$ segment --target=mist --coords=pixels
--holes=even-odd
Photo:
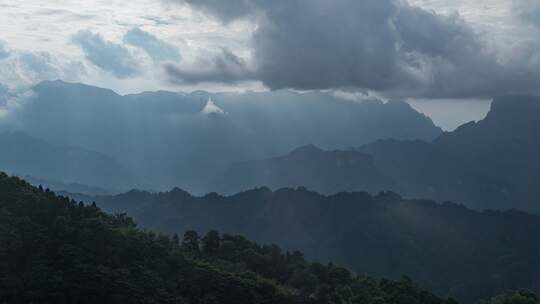
[[[328,93],[280,91],[256,93],[211,93],[200,91],[189,93],[176,93],[163,91],[126,95],[119,95],[110,90],[78,84],[73,84],[56,81],[42,83],[32,88],[24,104],[9,113],[13,125],[4,127],[15,129],[59,146],[83,148],[110,156],[133,172],[133,180],[138,181],[129,187],[161,190],[178,186],[197,193],[212,190],[204,188],[220,173],[234,162],[259,159],[280,155],[303,145],[312,144],[329,149],[345,149],[383,138],[431,140],[442,131],[427,117],[417,112],[404,102],[385,102],[375,99],[360,102],[342,99]],[[126,183],[119,183],[113,187],[126,187]],[[67,178],[64,182],[82,182]],[[42,179],[48,176],[35,176]]]

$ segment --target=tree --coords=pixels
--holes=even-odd
[[[202,240],[202,246],[203,252],[206,254],[210,254],[211,255],[216,253],[219,249],[221,240],[218,232],[214,230],[210,230]]]
[[[184,237],[182,243],[182,248],[186,251],[194,254],[198,254],[200,253],[199,242],[199,237],[197,232],[193,230],[190,230],[185,232]]]
[[[491,299],[490,304],[538,304],[538,298],[533,292],[526,290],[520,290],[509,294],[505,294],[497,296]]]

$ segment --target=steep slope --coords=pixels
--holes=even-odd
[[[353,151],[324,151],[312,145],[308,145],[296,149],[285,156],[259,161],[251,161],[235,164],[228,169],[223,176],[219,178],[211,188],[218,192],[230,194],[260,186],[266,186],[272,189],[303,186],[324,193],[335,193],[347,189],[361,189],[371,192],[377,192],[385,190],[393,190],[395,186],[391,179],[384,176],[377,169],[371,156]]]
[[[312,190],[324,193],[335,193],[341,191],[367,191],[373,193],[382,190],[392,190],[409,197],[456,201],[477,209],[508,209],[512,208],[534,212],[540,212],[540,111],[540,97],[513,96],[494,99],[491,110],[483,121],[467,123],[452,132],[445,132],[433,141],[385,139],[361,146],[354,150],[311,153],[293,153],[277,158],[240,163],[232,166],[218,179],[213,188],[227,194],[255,186],[284,187],[305,186]],[[363,161],[341,166],[344,154],[349,158]]]
[[[18,176],[33,185],[36,186],[41,186],[44,188],[48,188],[58,193],[62,192],[71,193],[75,193],[85,195],[109,195],[122,193],[123,191],[119,189],[107,189],[94,186],[90,186],[83,184],[74,182],[72,183],[68,183],[59,181],[44,179],[36,178],[28,175]]]
[[[214,189],[207,189],[208,183],[232,163],[271,157],[288,152],[297,147],[309,144],[313,144],[326,149],[342,149],[367,143],[384,138],[432,140],[442,132],[429,118],[419,113],[403,102],[383,103],[377,100],[360,103],[342,99],[326,93],[298,93],[287,91],[252,93],[228,93],[212,94],[205,92],[182,93],[164,92],[149,92],[122,96],[108,90],[90,86],[55,81],[41,83],[33,88],[30,102],[13,114],[21,129],[31,135],[59,145],[82,147],[110,155],[128,165],[129,169],[143,177],[146,188],[157,189],[169,189],[177,185],[200,194]]]
[[[121,195],[89,198],[106,210],[113,212],[126,212],[137,220],[144,227],[163,231],[181,233],[189,229],[204,231],[216,229],[229,233],[239,233],[257,241],[274,242],[286,248],[300,248],[308,257],[321,261],[332,261],[352,267],[355,271],[371,275],[396,278],[405,274],[442,295],[450,295],[466,302],[472,302],[506,290],[521,288],[529,288],[539,291],[540,247],[540,236],[531,232],[540,230],[540,216],[514,211],[499,212],[495,211],[478,212],[452,203],[439,204],[432,201],[420,200],[406,200],[393,193],[384,193],[374,196],[364,193],[341,193],[326,197],[303,189],[283,189],[273,192],[265,187],[225,197],[213,193],[199,198],[179,189],[164,193],[153,193],[134,191]]]
[[[76,182],[101,187],[111,187],[125,188],[129,185],[135,184],[135,179],[130,171],[113,158],[97,152],[75,147],[66,147],[54,145],[42,140],[37,139],[21,132],[5,131],[0,133],[0,169],[21,175],[30,175],[40,178],[71,183]]]
[[[452,132],[445,132],[430,144],[393,141],[381,141],[361,147],[359,151],[372,155],[377,167],[385,174],[394,178],[407,195],[444,200],[452,200],[461,202],[475,208],[507,209],[512,208],[536,212],[540,212],[540,144],[540,97],[511,96],[494,99],[491,109],[486,118],[476,123],[472,122],[464,125]]]
[[[408,279],[395,282],[354,275],[344,268],[307,262],[300,252],[283,253],[278,246],[260,246],[239,236],[221,235],[214,231],[210,232],[200,240],[195,231],[187,232],[181,244],[179,238],[139,231],[130,219],[122,215],[107,215],[94,206],[87,206],[33,187],[21,180],[0,173],[0,277],[0,302],[5,303],[186,303],[203,304],[208,303],[236,304],[241,303],[312,304],[335,303],[398,303],[431,304],[456,303],[452,300],[445,301],[417,287]]]

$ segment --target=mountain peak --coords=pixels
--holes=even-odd
[[[297,154],[305,154],[318,153],[323,152],[323,150],[316,146],[312,144],[308,144],[297,148],[293,150],[290,154],[292,155]]]
[[[178,187],[175,187],[169,191],[169,193],[177,197],[190,198],[193,196],[188,192]]]
[[[49,90],[55,90],[62,89],[63,91],[70,92],[80,95],[89,94],[95,95],[95,94],[118,96],[117,93],[110,89],[89,85],[81,83],[73,82],[68,82],[58,79],[53,81],[48,80],[40,82],[33,87],[34,90],[40,92],[53,92]]]

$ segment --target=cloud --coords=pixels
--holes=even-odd
[[[214,102],[210,97],[201,112],[202,113],[208,115],[217,114],[221,115],[225,115],[227,114],[224,110],[214,103]]]
[[[226,48],[222,48],[220,53],[209,59],[203,58],[198,58],[195,67],[184,68],[177,65],[169,64],[165,65],[165,70],[168,76],[170,82],[177,84],[194,84],[203,82],[226,83],[234,83],[253,79],[254,76],[245,60],[239,57]]]
[[[319,0],[305,1],[299,0],[281,1],[237,0],[230,7],[218,1],[186,1],[191,5],[227,22],[253,14],[260,16],[253,38],[253,55],[254,77],[272,89],[290,88],[303,90],[320,89],[357,89],[378,91],[395,97],[480,97],[516,93],[539,93],[540,63],[538,45],[515,46],[511,57],[504,57],[458,15],[441,15],[410,5],[404,0],[337,0],[333,1]],[[203,77],[193,77],[191,81],[203,80]],[[213,76],[205,72],[207,78]]]
[[[0,82],[7,86],[13,92],[24,90],[30,86],[42,81],[47,80],[64,79],[74,81],[78,81],[82,75],[86,75],[86,71],[83,64],[78,61],[73,61],[55,56],[47,52],[36,52],[15,50],[11,50],[9,57],[3,59],[0,65]]]
[[[4,108],[7,104],[7,99],[9,91],[7,87],[0,83],[0,109]]]
[[[155,36],[138,28],[133,28],[126,33],[123,39],[125,43],[130,44],[143,50],[155,61],[163,61],[165,60],[180,61],[181,57],[180,53],[178,48],[173,45],[159,39]]]
[[[161,26],[165,26],[173,24],[172,23],[172,22],[163,18],[161,18],[157,16],[144,16],[141,18],[150,21],[151,21],[156,25]]]
[[[59,74],[59,70],[52,57],[50,53],[44,52],[39,52],[35,53],[31,52],[22,52],[18,55],[21,67],[25,70],[33,73],[37,75],[40,75],[44,78],[49,78]]]
[[[15,94],[9,90],[9,88],[1,84],[0,85],[0,126],[6,126],[11,127],[21,125],[17,118],[17,114],[25,108],[29,104],[33,101],[34,96],[34,92],[31,90],[23,91]]]
[[[84,68],[80,62],[65,60],[60,60],[55,56],[48,52],[41,51],[24,51],[13,49],[9,49],[8,46],[0,41],[0,60],[2,60],[0,67],[0,82],[8,86],[13,90],[23,89],[38,82],[45,80],[51,80],[61,78],[75,80],[79,76],[85,73]],[[0,95],[2,95],[2,89],[0,84]]]
[[[8,48],[7,44],[4,41],[0,40],[0,60],[1,60],[8,57],[11,53],[11,52]]]
[[[119,78],[125,78],[133,76],[137,73],[137,63],[127,48],[119,44],[104,40],[99,34],[95,34],[86,30],[81,30],[74,35],[72,41],[82,49],[87,60],[103,70],[110,72]]]
[[[520,15],[524,21],[525,21],[533,25],[540,27],[540,3],[539,3],[535,1],[522,1],[518,2],[523,6],[520,9]]]
[[[310,5],[295,0],[284,2],[277,2],[265,8],[267,19],[263,21],[254,37],[255,55],[258,74],[264,83],[272,89],[291,88],[306,90],[357,86],[380,90],[400,85],[406,77],[405,72],[397,63],[396,43],[394,30],[387,20],[397,13],[397,9],[388,1],[373,0],[361,1],[311,1]]]
[[[186,3],[195,8],[202,11],[207,14],[214,16],[218,18],[225,23],[228,23],[236,19],[245,17],[250,15],[256,7],[255,3],[250,0],[229,0],[225,1],[221,0],[167,0],[170,2],[177,2]]]

